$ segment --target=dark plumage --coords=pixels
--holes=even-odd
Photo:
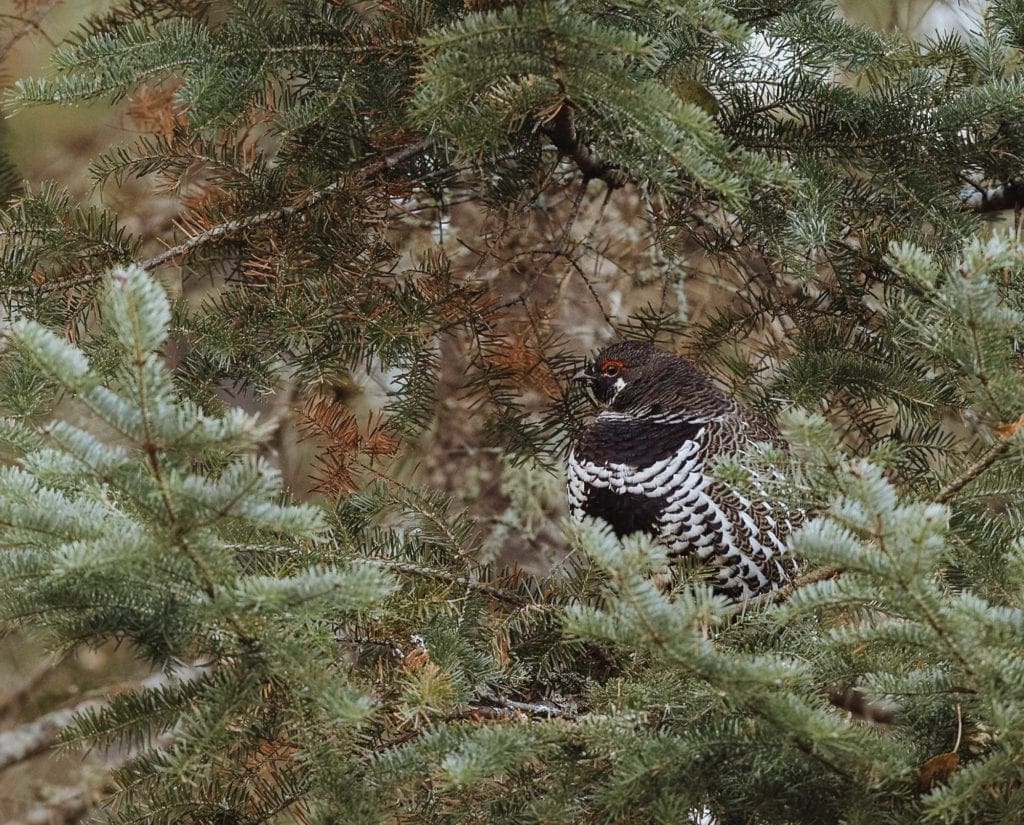
[[[620,537],[642,531],[658,538],[667,548],[671,559],[694,555],[714,568],[711,584],[719,592],[739,602],[788,581],[795,567],[784,542],[796,519],[761,500],[751,501],[704,474],[708,459],[735,452],[756,441],[783,442],[771,420],[727,398],[690,361],[641,341],[608,345],[581,376],[589,382],[596,398],[608,406],[581,436],[568,457],[568,489],[571,514],[577,521],[588,515],[605,520]]]

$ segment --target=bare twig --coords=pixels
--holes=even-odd
[[[571,235],[572,230],[578,217],[581,206],[586,194],[587,185],[588,181],[585,178],[576,196],[573,200],[571,208],[555,248],[551,254],[553,259],[562,254]]]
[[[136,263],[142,269],[151,270],[203,247],[257,226],[281,221],[310,210],[339,191],[344,181],[340,180],[319,190],[314,191],[295,204],[228,221],[210,228],[158,254]],[[390,169],[424,151],[433,143],[429,140],[421,140],[368,165],[356,173],[357,178],[366,178]],[[41,292],[53,292],[93,283],[102,277],[102,272],[91,272],[82,276],[27,286],[13,287],[9,293],[16,295],[26,295]]]
[[[598,308],[605,322],[610,329],[614,330],[615,326],[614,322],[605,308],[590,278],[573,256],[565,255],[565,258],[571,267],[579,276],[585,285]]]

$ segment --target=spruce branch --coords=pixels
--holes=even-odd
[[[142,269],[150,271],[202,248],[256,227],[271,223],[281,222],[312,209],[338,192],[342,185],[340,180],[306,196],[296,203],[241,218],[233,219],[209,228],[162,252],[133,264]],[[360,179],[366,179],[391,169],[403,162],[425,151],[434,144],[430,139],[419,141],[394,152],[360,169],[355,176]],[[13,295],[26,296],[55,292],[95,283],[103,277],[103,271],[94,271],[85,275],[28,286],[13,287],[8,292]]]

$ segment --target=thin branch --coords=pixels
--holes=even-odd
[[[562,254],[571,235],[572,230],[578,217],[581,206],[586,194],[588,180],[585,178],[580,188],[572,202],[572,205],[555,248],[551,254],[552,260]]]
[[[585,714],[579,715],[568,709],[549,704],[520,702],[503,698],[485,697],[463,709],[433,717],[433,721],[455,722],[462,721],[474,722],[485,721],[526,721],[532,719],[549,719],[560,718],[571,722],[582,718],[599,719],[607,717]],[[417,738],[429,729],[428,725],[407,730],[378,746],[373,753],[381,754],[401,746]]]
[[[1012,443],[1012,439],[1004,439],[993,444],[979,459],[941,489],[934,498],[935,503],[945,503],[952,499],[960,490],[988,469],[1008,451]]]
[[[564,708],[545,703],[533,703],[521,702],[508,699],[501,699],[496,701],[497,709],[506,709],[519,715],[547,718],[565,718],[570,719],[575,718],[575,714]]]
[[[228,221],[209,228],[158,254],[138,262],[138,266],[148,271],[181,257],[186,256],[197,249],[215,243],[249,229],[266,224],[282,221],[310,210],[339,191],[342,185],[340,180],[319,190],[314,191],[295,204]],[[421,140],[372,163],[357,172],[357,177],[366,178],[390,169],[424,151],[432,145],[431,140]],[[14,287],[9,292],[14,295],[29,295],[41,292],[54,292],[85,285],[98,281],[102,276],[102,272],[92,272],[81,276],[29,286]]]
[[[454,574],[438,569],[390,559],[374,558],[366,558],[361,560],[403,573],[431,578],[472,589],[518,607],[526,606],[530,602],[514,592],[483,582]]]
[[[52,47],[56,48],[60,45],[46,33],[37,20],[27,17],[15,14],[5,13],[0,13],[0,18],[3,18],[21,22],[30,28],[34,28]],[[0,54],[1,61],[12,44],[10,40],[3,53],[4,54]]]
[[[798,590],[818,582],[836,578],[841,574],[840,569],[833,567],[824,567],[809,571],[801,576],[797,577],[778,589],[754,596],[744,601],[729,606],[726,611],[729,614],[743,614],[750,608],[760,604],[778,604],[787,600]]]
[[[818,582],[836,578],[840,575],[840,569],[833,567],[824,567],[805,573],[772,593],[772,603],[781,603],[790,597],[798,590]]]
[[[464,719],[474,719],[514,720],[521,721],[532,718],[550,719],[557,718],[572,720],[577,718],[574,714],[562,708],[546,704],[520,702],[507,699],[499,699],[495,700],[487,699],[485,704],[473,704],[468,710],[453,715],[448,721],[456,721]]]
[[[573,256],[563,255],[574,271],[577,273],[585,285],[598,308],[605,322],[610,329],[614,330],[615,326],[614,322],[603,305],[601,299],[590,278]]]
[[[560,154],[571,159],[584,175],[584,185],[592,179],[600,179],[612,190],[623,187],[628,181],[628,174],[622,169],[602,159],[598,151],[579,136],[575,126],[573,107],[567,102],[561,105],[558,112],[540,128],[550,139]]]

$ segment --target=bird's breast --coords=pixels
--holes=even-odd
[[[638,418],[623,414],[605,412],[586,430],[575,451],[579,457],[595,464],[619,464],[642,470],[672,458],[689,443],[700,443],[705,424],[686,421],[668,421],[649,418]]]
[[[680,486],[698,478],[703,464],[700,447],[701,426],[685,422],[647,422],[617,418],[603,418],[594,423],[570,455],[568,465],[568,486],[571,514],[578,520],[587,515],[604,519],[620,537],[637,532],[658,533],[660,519]]]

